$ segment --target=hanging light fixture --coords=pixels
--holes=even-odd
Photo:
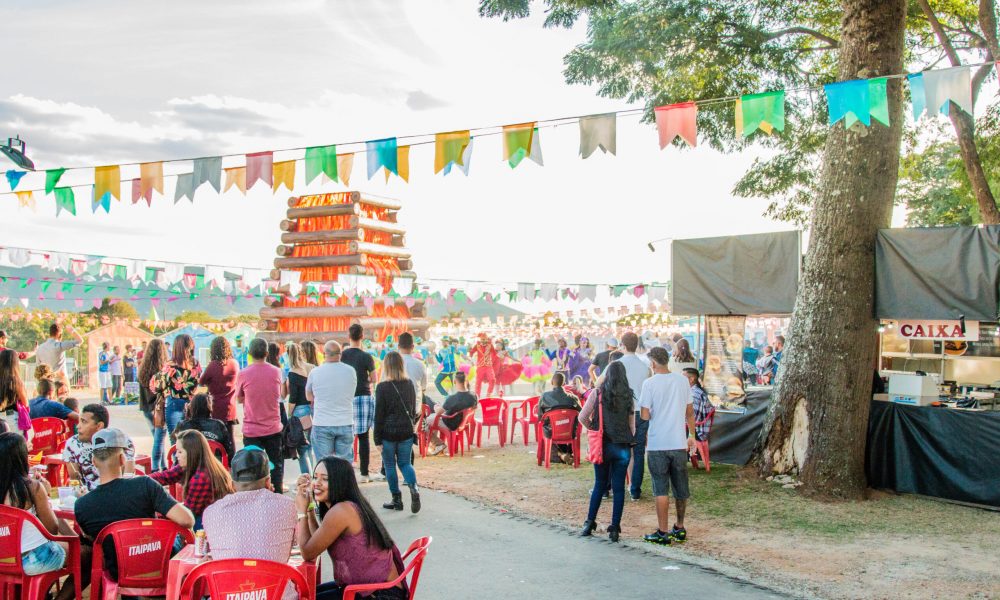
[[[0,145],[0,151],[18,166],[24,169],[33,171],[35,169],[33,161],[25,155],[26,145],[24,141],[19,138],[19,135],[14,138],[8,138],[6,145]]]

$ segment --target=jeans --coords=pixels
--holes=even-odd
[[[635,437],[636,444],[632,447],[632,464],[630,478],[630,493],[632,497],[640,497],[645,468],[645,454],[649,424],[649,421],[640,418],[640,412],[635,412],[635,424],[636,426]]]
[[[282,435],[280,432],[272,435],[260,437],[251,437],[243,436],[243,446],[255,445],[264,450],[274,467],[270,472],[272,484],[276,493],[283,493],[284,460],[282,450]]]
[[[454,385],[454,372],[448,373],[442,372],[437,375],[434,383],[437,389],[442,396],[447,397],[448,395],[447,390],[442,386],[442,382],[447,379]]]
[[[159,471],[164,469],[163,442],[166,436],[167,431],[165,426],[158,427],[154,427],[152,410],[144,410],[143,413],[151,430],[153,441],[151,456],[151,465],[153,471]]]
[[[382,440],[382,460],[385,467],[385,475],[391,494],[400,494],[397,466],[402,473],[405,484],[414,489],[417,484],[415,471],[411,463],[413,439],[409,437],[406,441],[395,442],[387,440]]]
[[[111,393],[112,397],[116,399],[121,397],[122,393],[122,385],[123,377],[120,375],[112,375],[112,389]]]
[[[300,474],[312,474],[312,464],[313,460],[312,453],[312,449],[307,436],[306,443],[297,449],[299,457]],[[296,417],[311,416],[312,410],[309,404],[295,406],[292,412],[292,416]]]
[[[353,425],[333,426],[314,426],[311,433],[311,442],[314,454],[317,461],[329,455],[334,455],[350,462],[353,458],[353,442],[354,438]]]
[[[595,477],[595,483],[592,490],[587,520],[595,520],[603,497],[610,481],[613,494],[613,502],[611,526],[619,529],[625,500],[625,478],[631,454],[630,445],[612,443],[605,439],[603,446],[603,463],[594,465]]]
[[[185,416],[185,409],[187,405],[187,400],[173,397],[168,397],[165,406],[165,419],[167,432],[170,436],[171,443],[175,443],[175,439],[174,432],[178,424],[184,420]]]
[[[22,567],[25,575],[33,576],[58,570],[65,564],[66,558],[66,553],[64,549],[55,542],[49,541],[22,555]]]

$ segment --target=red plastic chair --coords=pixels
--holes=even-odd
[[[315,598],[315,591],[301,573],[287,564],[255,559],[225,559],[206,562],[194,568],[185,579],[180,589],[179,598],[183,600],[200,600],[205,594],[214,599],[239,598],[261,598],[279,600],[290,582],[294,584],[301,598],[305,600]]]
[[[342,600],[355,600],[356,594],[371,592],[382,589],[390,589],[398,585],[405,580],[409,574],[410,578],[407,587],[409,592],[408,598],[412,600],[415,596],[423,561],[433,538],[429,537],[423,537],[413,541],[402,558],[404,562],[412,555],[409,563],[405,564],[403,572],[393,581],[375,584],[361,584],[351,585],[344,588]]]
[[[215,457],[220,460],[223,466],[227,469],[229,468],[229,461],[223,445],[212,440],[206,440]],[[184,490],[182,484],[178,483],[170,485],[170,493],[173,498],[179,502],[184,502]],[[176,450],[176,445],[172,445],[169,449],[166,458],[166,464],[169,468],[175,464]]]
[[[706,473],[710,471],[709,446],[708,439],[702,441],[696,440],[695,445],[695,453],[690,455],[690,459],[694,468],[699,468],[698,463],[698,454],[704,463]],[[707,421],[708,425],[708,432],[710,433],[714,420],[716,410],[714,406],[702,421],[696,421],[696,426],[704,425]]]
[[[486,398],[478,402],[482,414],[481,417],[474,417],[474,421],[471,425],[475,428],[476,445],[481,448],[481,439],[483,428],[487,428],[488,439],[490,434],[489,427],[497,427],[500,446],[501,448],[505,446],[507,437],[506,422],[508,411],[508,402],[500,398]]]
[[[190,530],[182,528],[171,521],[163,519],[129,519],[108,525],[98,534],[93,546],[91,588],[90,599],[95,600],[115,600],[119,596],[166,596],[168,568],[175,540],[178,535],[188,544],[193,543],[194,537]],[[104,567],[104,550],[103,543],[109,536],[114,542],[118,571],[117,582]]]
[[[521,424],[524,445],[527,446],[529,442],[529,428],[535,427],[539,421],[536,413],[538,404],[540,397],[536,396],[528,399],[519,406],[514,406],[510,428],[510,441],[513,443],[515,429],[516,424]]]
[[[429,434],[426,428],[423,424],[432,413],[430,406],[426,404],[422,404],[422,420],[419,428],[418,429],[418,447],[420,458],[426,458],[429,442]]]
[[[554,409],[545,413],[538,424],[536,432],[536,438],[538,442],[538,453],[537,457],[538,465],[542,465],[544,459],[545,469],[550,469],[552,444],[572,444],[574,468],[578,468],[580,464],[580,425],[574,426],[580,412],[570,409]],[[552,433],[551,437],[546,437],[542,429],[546,422],[550,426]]]
[[[447,415],[442,413],[437,415],[434,420],[432,426],[437,428],[438,433],[444,437],[449,453],[449,457],[453,457],[459,451],[463,457],[467,441],[470,448],[472,440],[471,425],[474,418],[475,408],[467,409],[462,412],[462,421],[457,429],[452,430],[442,423],[442,419],[456,417],[458,414]]]
[[[31,441],[31,453],[47,455],[61,453],[68,438],[66,422],[61,419],[53,417],[44,417],[30,420],[34,434]]]
[[[0,536],[0,585],[5,599],[14,598],[15,585],[21,587],[20,600],[44,600],[50,588],[64,576],[72,576],[76,599],[82,598],[81,580],[80,539],[75,536],[62,536],[50,534],[37,518],[29,512],[0,504],[0,531],[5,534]],[[46,540],[64,543],[68,546],[64,568],[54,571],[33,576],[25,575],[23,571],[21,548],[21,533],[25,522],[33,525]]]

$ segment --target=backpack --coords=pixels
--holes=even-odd
[[[305,433],[300,418],[293,416],[287,419],[282,430],[282,451],[284,459],[298,459],[298,448],[307,444]]]

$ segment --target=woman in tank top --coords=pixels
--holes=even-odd
[[[56,517],[49,503],[49,486],[44,478],[35,477],[29,474],[27,445],[24,438],[15,432],[0,433],[0,497],[5,505],[24,510],[36,516],[50,534],[73,534],[68,526]],[[21,532],[21,554],[24,573],[28,575],[36,575],[57,570],[64,566],[66,558],[66,549],[59,543],[47,540],[35,526],[24,522]]]
[[[308,475],[299,476],[296,503],[299,515],[297,535],[304,561],[317,559],[324,551],[328,552],[333,563],[335,580],[321,585],[316,589],[316,600],[340,600],[345,587],[354,584],[368,584],[394,581],[403,570],[400,554],[385,527],[359,490],[351,462],[333,456],[328,456],[318,461],[311,481]],[[404,584],[389,589],[377,591],[366,597],[371,600],[404,600],[409,596]]]

